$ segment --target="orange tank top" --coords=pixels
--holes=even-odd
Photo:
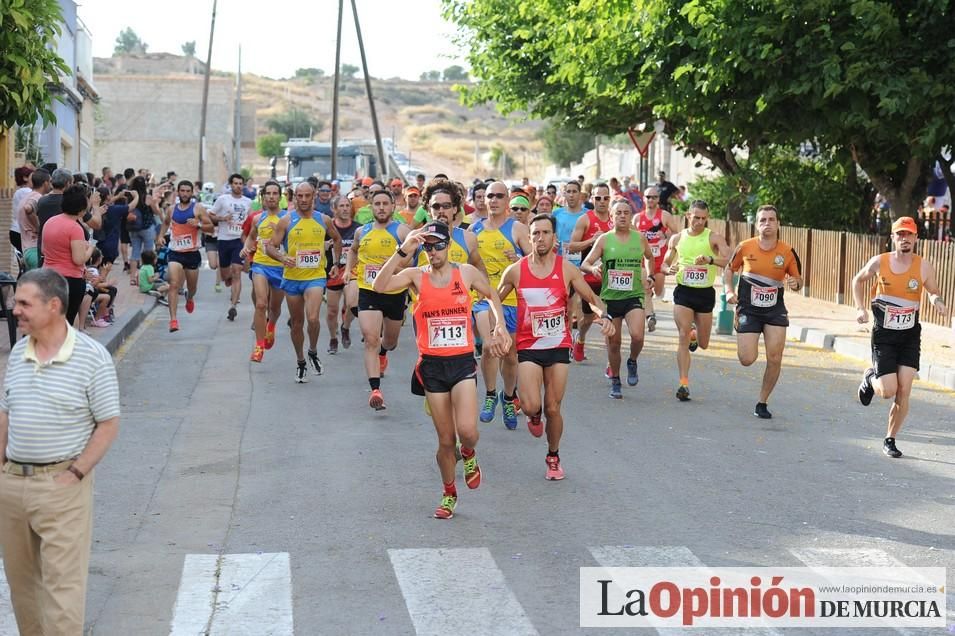
[[[421,355],[447,357],[474,353],[474,340],[471,316],[471,298],[460,271],[456,264],[452,264],[452,276],[446,287],[433,287],[430,278],[430,267],[423,268],[418,298],[413,313],[416,329],[417,346]]]
[[[189,219],[196,218],[194,201],[185,209],[180,209],[178,205],[174,208],[170,225],[171,237],[169,246],[172,251],[177,252],[191,252],[196,251],[200,248],[199,237],[199,227],[188,224]]]
[[[899,274],[894,273],[891,268],[890,253],[884,253],[880,256],[879,271],[871,293],[872,301],[902,307],[919,307],[922,294],[921,263],[921,256],[913,254],[912,263],[908,270]]]

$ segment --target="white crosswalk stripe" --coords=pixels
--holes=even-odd
[[[293,632],[292,588],[289,553],[262,553],[264,554],[186,555],[170,631],[171,636],[192,636],[196,634],[239,636],[291,636]]]
[[[599,546],[588,548],[592,555],[601,567],[706,567],[704,563],[685,546]],[[717,633],[727,636],[737,634],[769,636],[780,633],[770,628],[751,628],[743,630],[720,628]],[[660,628],[657,633],[668,635],[685,634],[699,636],[703,633],[700,629]]]
[[[473,636],[491,635],[514,636],[537,635],[537,632],[510,588],[488,549],[484,548],[461,549],[389,549],[388,553],[415,630],[419,636],[452,634],[462,630]]]
[[[6,578],[2,560],[0,560],[0,634],[17,634],[17,627],[12,607],[10,592]]]

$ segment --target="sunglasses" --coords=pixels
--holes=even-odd
[[[317,191],[320,193],[329,193],[333,190],[325,188],[322,188]]]
[[[449,210],[454,208],[454,204],[450,202],[441,203],[437,202],[430,205],[430,209],[434,211],[445,210]]]
[[[487,193],[486,192],[485,197],[489,199],[501,199],[505,198],[506,194],[504,193]]]
[[[651,195],[645,195],[645,198],[648,199],[652,199],[654,200],[659,199],[659,196]]]
[[[595,201],[603,201],[607,200],[608,201],[612,198],[608,195],[609,196],[594,196],[591,198]]]
[[[530,208],[518,206],[513,206],[509,209],[513,212],[523,212],[528,210]]]
[[[448,241],[439,241],[437,242],[426,242],[422,244],[422,248],[425,252],[440,251],[447,249],[448,245]]]

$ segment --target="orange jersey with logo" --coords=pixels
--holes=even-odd
[[[758,236],[743,241],[737,246],[729,265],[734,270],[742,269],[737,293],[739,309],[755,313],[769,314],[778,311],[786,312],[783,297],[785,276],[801,276],[801,263],[794,249],[787,243],[780,240],[770,251],[760,248]]]
[[[873,318],[873,340],[877,342],[894,341],[920,335],[919,310],[923,290],[922,269],[922,258],[918,255],[913,255],[910,267],[902,273],[894,273],[891,268],[891,253],[880,254],[879,270],[871,291]]]
[[[474,353],[474,339],[471,315],[471,298],[457,264],[451,264],[452,274],[448,285],[444,287],[434,287],[431,282],[430,273],[430,266],[422,269],[420,288],[417,300],[413,309],[418,349],[421,355],[448,357]]]

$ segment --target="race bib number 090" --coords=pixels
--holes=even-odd
[[[888,306],[885,308],[883,325],[886,329],[897,330],[906,330],[915,326],[916,309],[912,307],[905,308]]]
[[[535,338],[552,337],[563,337],[565,330],[565,310],[561,308],[531,312],[532,333]]]
[[[459,317],[447,317],[429,318],[427,322],[429,348],[445,348],[464,347],[468,346],[467,331],[467,322],[470,318],[464,315]]]
[[[316,269],[321,266],[322,252],[317,250],[303,250],[296,253],[296,267],[303,269]]]
[[[632,270],[626,270],[610,269],[608,272],[608,289],[616,291],[633,291],[634,273]]]
[[[686,267],[683,272],[683,284],[687,286],[696,287],[703,287],[707,286],[708,278],[708,267]]]
[[[765,308],[774,307],[777,303],[779,291],[777,287],[767,287],[751,286],[751,304],[756,307]]]

